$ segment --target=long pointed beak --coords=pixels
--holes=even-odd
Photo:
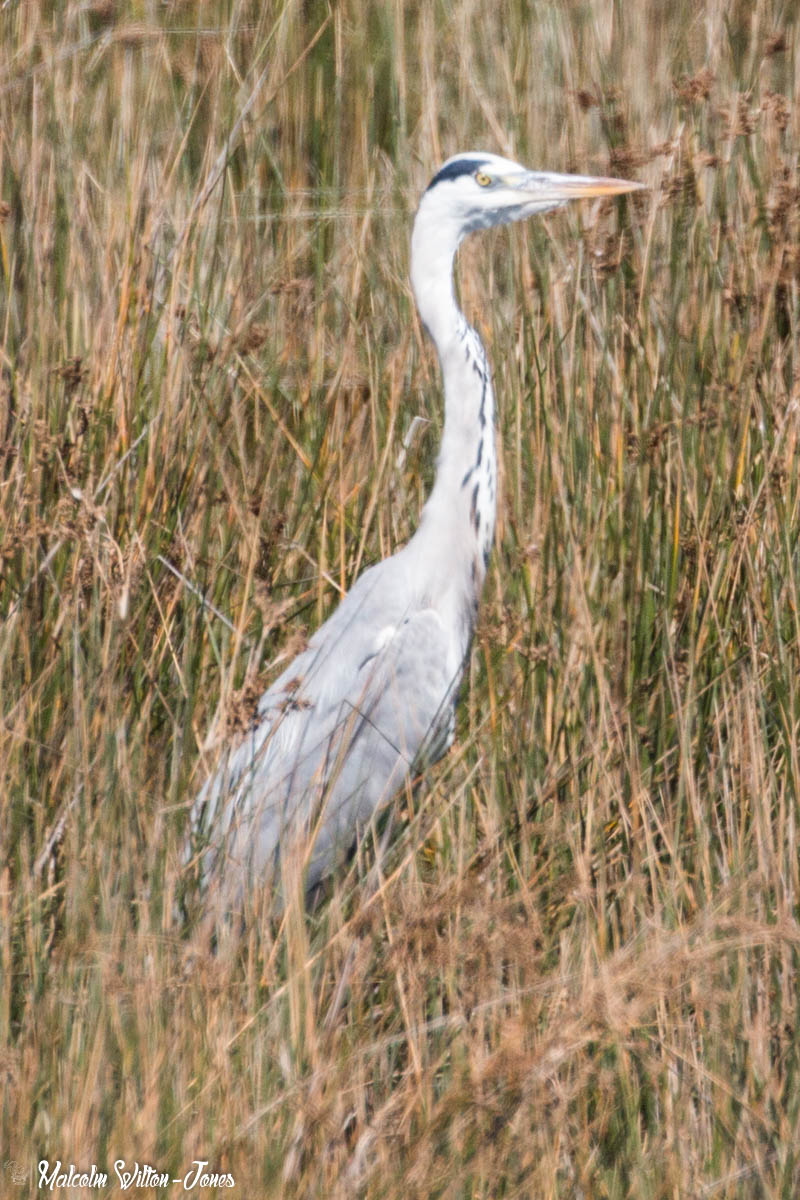
[[[518,191],[526,193],[535,201],[550,204],[557,204],[580,198],[618,195],[643,189],[645,185],[639,182],[603,177],[594,177],[544,172],[527,172],[508,176],[502,181],[508,186]]]

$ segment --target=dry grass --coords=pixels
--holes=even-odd
[[[117,1156],[181,1175],[197,1157],[234,1176],[238,1196],[794,1197],[800,1190],[798,982],[798,507],[800,208],[797,26],[793,7],[779,4],[490,4],[223,3],[123,6],[29,1],[0,8],[0,695],[0,1039],[2,1155],[28,1174],[2,1194],[34,1194],[38,1158],[111,1168]],[[432,476],[441,417],[436,366],[414,316],[407,280],[409,222],[419,189],[444,155],[474,144],[557,169],[636,173],[652,186],[644,198],[585,208],[478,240],[462,252],[461,295],[488,342],[499,398],[503,497],[498,540],[452,753],[409,798],[382,888],[368,897],[363,862],[311,919],[294,906],[276,929],[254,919],[239,953],[211,959],[172,921],[188,804],[214,756],[205,738],[217,714],[230,720],[367,563],[392,551],[411,531]],[[404,439],[417,415],[427,418],[400,462]]]

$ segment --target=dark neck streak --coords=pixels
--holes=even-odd
[[[457,336],[446,348],[440,348],[440,357],[445,386],[445,421],[434,486],[423,512],[419,535],[432,543],[432,555],[443,580],[459,592],[471,633],[490,556],[495,527],[497,470],[494,422],[494,398],[488,361],[479,336],[459,314]]]

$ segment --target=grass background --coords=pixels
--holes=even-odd
[[[181,1176],[197,1157],[234,1176],[238,1196],[795,1197],[800,1191],[798,980],[798,501],[800,212],[797,7],[777,0],[627,5],[614,0],[298,3],[11,1],[0,10],[0,1160],[19,1163],[25,1182],[0,1173],[2,1195],[34,1194],[38,1158],[109,1169],[117,1156]],[[227,729],[364,567],[408,538],[431,482],[442,417],[436,360],[417,323],[407,280],[410,223],[418,194],[447,153],[484,146],[538,167],[637,176],[651,191],[473,239],[460,252],[460,297],[485,339],[496,376],[502,487],[498,535],[451,753],[400,806],[403,818],[381,888],[367,892],[361,863],[311,919],[293,905],[279,927],[253,920],[237,955],[214,959],[173,920],[188,804],[214,761],[211,727]]]

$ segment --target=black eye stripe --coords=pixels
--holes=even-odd
[[[427,190],[431,190],[441,182],[458,178],[464,175],[471,175],[477,172],[486,170],[485,160],[476,159],[462,159],[446,164],[434,177],[428,186]]]

